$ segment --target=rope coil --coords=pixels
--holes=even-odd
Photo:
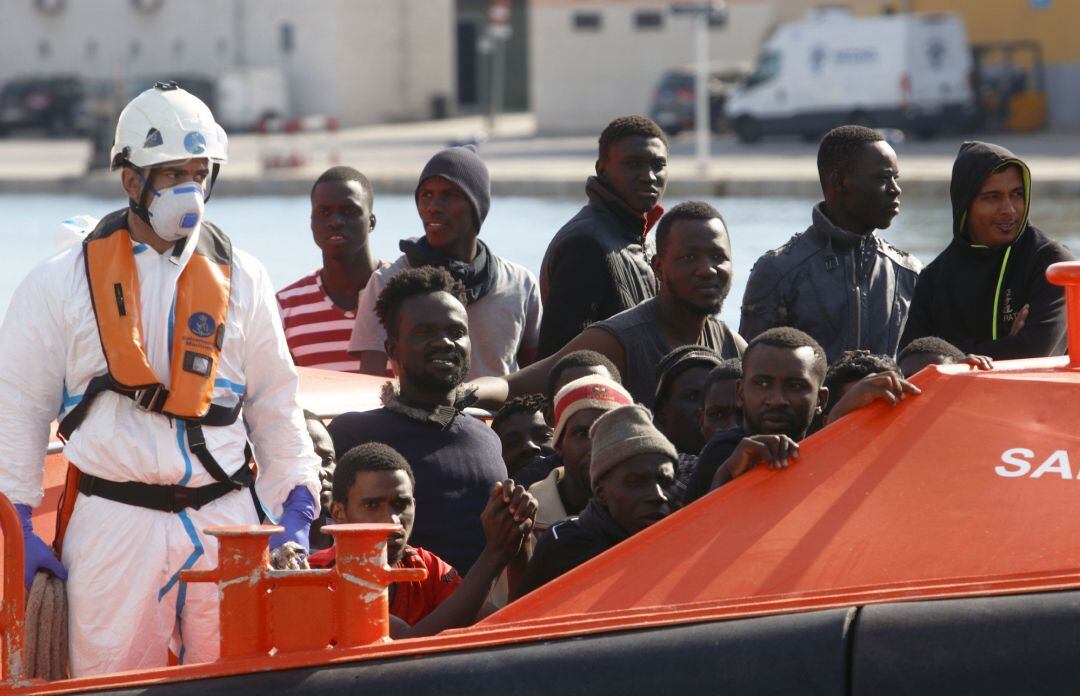
[[[24,663],[26,667],[26,677],[33,679],[57,680],[69,677],[68,611],[65,587],[63,581],[44,571],[39,571],[36,575],[28,597],[25,618],[25,629],[26,633]]]

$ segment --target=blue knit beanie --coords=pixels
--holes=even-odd
[[[471,203],[478,221],[478,226],[482,225],[490,208],[491,192],[488,168],[478,154],[475,147],[471,144],[444,149],[433,156],[425,166],[420,176],[414,198],[418,202],[419,188],[426,180],[434,176],[440,176],[452,182],[462,190]]]

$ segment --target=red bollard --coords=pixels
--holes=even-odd
[[[1053,264],[1047,268],[1046,276],[1050,283],[1065,287],[1066,309],[1068,328],[1068,341],[1069,367],[1080,368],[1080,262],[1061,262]]]
[[[334,537],[337,551],[335,568],[338,576],[335,611],[338,646],[349,647],[363,645],[385,640],[389,637],[389,605],[387,588],[390,582],[421,580],[426,579],[426,570],[387,567],[386,542],[389,534],[402,529],[398,524],[347,524],[325,526],[322,530]]]
[[[219,539],[219,567],[208,570],[184,570],[179,577],[183,582],[216,582],[219,588],[220,656],[222,660],[263,656],[299,650],[320,650],[332,645],[339,648],[360,646],[385,640],[389,637],[388,582],[423,580],[427,574],[425,569],[389,568],[386,563],[386,542],[389,534],[402,528],[394,524],[327,525],[324,530],[334,536],[338,547],[337,560],[334,570],[278,571],[268,568],[267,539],[282,528],[265,526],[242,526],[207,529],[207,533]],[[304,622],[299,618],[321,617],[322,625],[307,631],[295,631]]]
[[[220,633],[221,659],[266,655],[271,647],[266,622],[268,595],[264,587],[264,578],[268,568],[268,541],[270,536],[284,530],[280,527],[255,525],[223,527],[208,529],[206,533],[217,538],[219,542],[218,567],[211,570],[184,570],[179,577],[184,582],[216,582],[219,588],[220,608]]]

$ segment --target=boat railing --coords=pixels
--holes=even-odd
[[[1046,273],[1047,278],[1051,283],[1065,288],[1066,309],[1068,328],[1068,344],[1069,368],[1080,368],[1080,261],[1054,263],[1048,267]]]
[[[24,549],[22,523],[14,506],[4,493],[0,493],[0,532],[3,538],[3,595],[0,601],[0,641],[2,645],[0,656],[0,687],[11,687],[25,683],[24,643],[25,635],[25,594],[23,569],[24,565]]]

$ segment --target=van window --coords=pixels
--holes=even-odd
[[[773,51],[766,51],[759,56],[758,63],[753,74],[746,81],[746,87],[750,87],[770,81],[776,77],[780,70],[781,56],[779,52]]]

